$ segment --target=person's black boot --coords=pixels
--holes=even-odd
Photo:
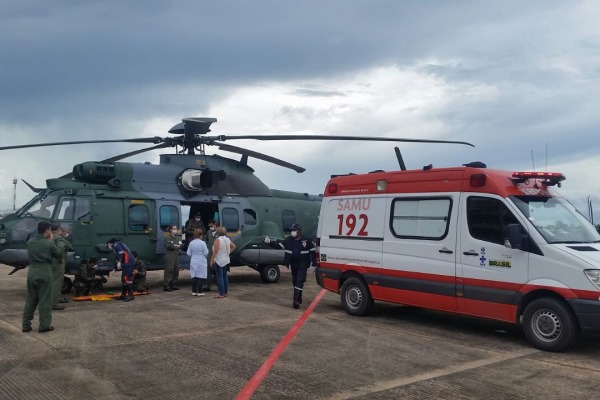
[[[125,300],[127,296],[127,286],[124,284],[122,284],[121,295],[116,299],[119,300]]]
[[[298,290],[297,302],[300,304],[302,304],[302,298],[303,290]]]
[[[298,296],[299,290],[295,288],[294,287],[293,303],[293,307],[294,309],[298,309],[299,307]]]

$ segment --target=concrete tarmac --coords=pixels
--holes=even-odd
[[[291,308],[292,287],[290,274],[284,267],[280,283],[263,285],[257,272],[247,268],[231,268],[229,298],[214,299],[214,291],[204,297],[191,296],[191,281],[187,271],[181,272],[180,291],[162,292],[162,272],[149,272],[148,280],[154,291],[131,302],[111,301],[68,302],[66,310],[53,312],[54,332],[38,333],[37,312],[33,332],[21,333],[21,318],[26,291],[26,269],[8,277],[9,267],[1,266],[0,271],[0,399],[235,399],[320,291],[311,273],[308,278],[302,307],[298,311]],[[374,315],[367,317],[351,317],[342,310],[339,296],[328,291],[258,386],[251,399],[541,399],[600,398],[597,384],[600,380],[600,341],[594,336],[582,337],[576,347],[565,353],[549,353],[531,349],[518,329],[498,323],[459,317],[404,306],[376,303]],[[105,289],[119,291],[119,276],[111,276]]]

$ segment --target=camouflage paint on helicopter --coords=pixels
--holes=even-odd
[[[266,236],[283,237],[285,228],[296,222],[304,226],[307,234],[314,236],[321,197],[317,196],[270,189],[253,174],[253,169],[241,162],[218,156],[190,155],[161,155],[159,165],[144,164],[87,162],[74,166],[74,179],[47,179],[47,188],[14,214],[5,218],[0,229],[5,240],[0,246],[0,262],[15,267],[25,267],[28,263],[25,244],[40,219],[48,219],[70,227],[74,253],[69,256],[68,273],[73,274],[79,269],[79,265],[91,257],[98,257],[101,261],[98,269],[107,273],[113,269],[113,255],[104,245],[111,237],[117,237],[138,252],[140,258],[147,262],[149,270],[162,269],[165,250],[163,240],[170,225],[179,225],[187,216],[180,215],[182,206],[189,205],[190,215],[200,212],[205,223],[210,219],[218,219],[238,247],[232,255],[232,265],[248,265],[259,271],[266,282],[278,281],[279,275],[277,264],[283,262],[283,252],[265,247],[260,238]],[[183,266],[189,265],[188,257],[182,254],[181,261]]]

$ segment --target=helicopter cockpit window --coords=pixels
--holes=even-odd
[[[289,210],[283,210],[282,213],[282,217],[283,229],[287,229],[293,225],[296,221],[295,215],[293,211]]]
[[[91,215],[90,198],[86,197],[79,197],[76,199],[74,215],[74,220],[81,221],[91,221]]]
[[[256,225],[257,221],[256,213],[254,210],[250,209],[245,209],[243,210],[244,216],[244,224],[247,225]]]
[[[145,231],[148,227],[150,222],[149,219],[149,211],[147,206],[143,205],[134,205],[129,207],[128,212],[128,219],[129,229],[135,231]]]
[[[226,228],[228,232],[234,232],[239,230],[239,214],[237,209],[233,208],[223,208],[221,214],[221,220],[222,218],[221,224]]]
[[[75,198],[63,198],[61,203],[59,209],[56,219],[61,220],[73,220],[74,213],[75,207]]]
[[[161,206],[160,211],[160,227],[162,231],[168,231],[170,227],[174,225],[179,226],[180,220],[179,211],[177,207],[173,206]]]
[[[49,218],[51,217],[57,202],[58,196],[56,195],[48,195],[42,199],[38,202],[33,203],[26,211],[32,215],[38,217],[45,218]]]

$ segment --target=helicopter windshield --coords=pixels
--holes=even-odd
[[[58,199],[58,194],[47,194],[44,192],[39,194],[33,199],[20,209],[17,214],[20,216],[31,215],[35,217],[46,218],[51,218]]]
[[[511,200],[515,203],[522,213],[526,216],[549,244],[562,243],[585,243],[600,242],[600,235],[592,224],[582,215],[578,212],[574,206],[565,199],[554,197],[532,196],[510,196]]]

